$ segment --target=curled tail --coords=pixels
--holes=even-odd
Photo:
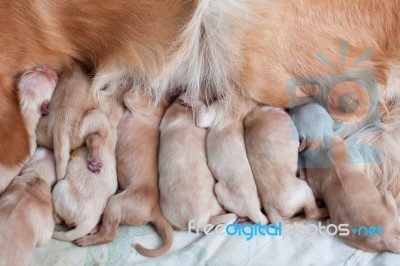
[[[136,244],[135,247],[139,253],[145,256],[150,257],[155,257],[160,256],[164,254],[169,251],[172,245],[173,241],[174,234],[173,233],[173,229],[171,225],[166,219],[164,215],[162,213],[160,209],[158,209],[158,210],[154,216],[154,218],[152,222],[155,227],[156,231],[160,234],[163,243],[160,248],[152,250],[144,247],[140,244]]]

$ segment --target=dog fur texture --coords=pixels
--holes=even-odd
[[[136,248],[142,255],[154,257],[162,255],[170,249],[173,241],[173,229],[162,213],[159,204],[158,173],[159,125],[168,103],[164,102],[156,106],[148,96],[139,90],[134,92],[127,92],[124,97],[124,101],[126,108],[124,115],[118,127],[118,137],[116,150],[118,182],[122,192],[110,197],[103,214],[102,223],[97,233],[89,235],[75,241],[78,245],[83,246],[105,243],[111,241],[115,238],[119,224],[127,224],[133,226],[143,225],[150,222],[154,225],[162,237],[163,245],[154,251],[137,244]]]
[[[0,258],[0,265],[11,265],[22,266],[29,265],[31,255],[36,246],[41,246],[51,239],[54,228],[53,211],[51,193],[51,186],[56,181],[55,164],[54,156],[52,152],[44,148],[38,148],[31,159],[23,168],[20,175],[16,177],[0,198],[0,235],[2,240],[0,246],[3,255]]]

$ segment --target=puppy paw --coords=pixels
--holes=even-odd
[[[88,159],[88,169],[92,172],[98,174],[101,172],[103,165],[103,164],[101,160],[97,158],[93,158],[89,156]]]
[[[192,108],[192,101],[189,97],[185,96],[181,96],[179,97],[178,98],[178,103],[183,106],[190,108]]]
[[[97,225],[89,232],[89,235],[93,235],[97,233],[99,231],[100,227],[101,226]]]
[[[82,247],[88,246],[92,243],[89,242],[91,242],[90,240],[90,236],[85,236],[81,238],[74,241],[75,244]]]

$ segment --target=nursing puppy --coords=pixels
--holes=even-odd
[[[74,242],[81,246],[85,246],[106,243],[111,241],[115,238],[119,224],[125,224],[133,226],[139,226],[150,222],[154,225],[161,236],[164,243],[159,249],[154,250],[150,250],[137,243],[136,248],[142,255],[154,257],[162,255],[170,249],[173,239],[173,230],[161,211],[159,204],[158,171],[159,127],[161,119],[167,106],[167,101],[156,106],[150,97],[141,92],[136,92],[127,92],[124,97],[124,102],[127,109],[118,127],[118,139],[116,148],[118,183],[122,192],[111,197],[108,202],[103,214],[102,223],[99,230],[96,234],[86,236]]]
[[[0,236],[2,240],[0,243],[1,254],[0,259],[0,265],[11,265],[24,266],[29,264],[30,258],[35,246],[39,246],[44,244],[50,239],[54,229],[54,225],[51,196],[51,186],[56,181],[55,168],[55,163],[53,153],[45,148],[38,148],[31,159],[23,168],[20,175],[16,177],[4,193],[0,199]]]
[[[381,193],[365,175],[363,165],[357,165],[351,162],[362,156],[355,148],[349,149],[345,141],[333,134],[333,121],[329,114],[320,106],[315,104],[311,104],[296,108],[292,112],[292,116],[304,144],[305,150],[302,154],[304,162],[307,181],[315,193],[316,197],[324,201],[328,209],[332,222],[337,225],[342,224],[349,224],[350,229],[363,227],[379,226],[383,228],[374,236],[366,236],[364,230],[360,231],[362,235],[352,234],[342,237],[347,244],[365,251],[374,252],[390,251],[396,253],[400,253],[400,226],[398,220],[398,213],[396,202],[391,194],[386,191]]]
[[[270,222],[275,224],[279,222],[295,222],[304,220],[305,218],[316,219],[322,218],[328,216],[327,210],[318,208],[312,191],[305,181],[296,178],[296,173],[298,165],[298,157],[299,143],[298,134],[290,117],[283,109],[264,106],[256,106],[246,117],[244,121],[244,136],[246,147],[247,155],[262,204]],[[304,216],[294,217],[294,215],[304,212]]]
[[[78,59],[96,71],[95,87],[99,90],[111,80],[126,75],[138,76],[147,89],[160,99],[167,91],[179,86],[187,87],[191,95],[198,96],[204,93],[217,98],[245,95],[260,103],[283,107],[293,106],[306,102],[312,97],[321,104],[333,86],[344,79],[348,83],[340,87],[346,92],[355,92],[364,78],[354,76],[357,70],[372,70],[379,84],[378,90],[386,103],[392,103],[398,96],[399,48],[400,32],[398,21],[400,6],[397,1],[384,1],[378,5],[375,0],[338,1],[324,0],[319,1],[305,0],[291,1],[287,0],[253,1],[231,0],[213,1],[209,0],[195,1],[177,0],[155,1],[129,1],[121,0],[98,2],[83,0],[78,2],[68,1],[43,0],[38,4],[29,0],[8,2],[0,7],[0,26],[3,36],[0,51],[0,155],[0,161],[3,165],[12,166],[22,162],[29,153],[28,137],[14,92],[13,76],[41,63],[59,70],[74,59]],[[397,157],[398,119],[386,121],[392,132],[382,131],[367,136],[365,142],[374,144],[379,143],[382,148],[382,165],[370,169],[369,177],[382,187],[393,186],[392,193],[398,193],[400,189],[397,174],[400,168]],[[289,97],[288,82],[296,79],[309,80],[318,77],[311,84],[321,85],[318,95],[312,94],[307,86],[293,87],[296,97]],[[400,109],[396,106],[390,110],[398,116]],[[359,97],[365,107],[365,98]],[[355,117],[347,114],[343,119]],[[329,106],[337,110],[339,106]],[[365,23],[366,18],[372,23]]]
[[[5,190],[14,177],[18,175],[24,165],[30,158],[33,154],[36,148],[36,137],[35,130],[38,122],[42,114],[47,114],[48,110],[48,106],[56,85],[57,83],[57,75],[54,71],[47,67],[37,67],[26,72],[18,79],[18,93],[22,115],[29,137],[29,153],[22,162],[11,167],[7,167],[6,165],[0,163],[0,194]]]
[[[60,78],[60,82],[49,106],[50,114],[42,118],[39,122],[36,131],[39,145],[41,145],[54,150],[57,166],[57,180],[64,178],[70,156],[70,152],[83,145],[90,134],[95,133],[103,137],[107,134],[104,127],[107,122],[107,118],[103,113],[96,109],[99,104],[96,93],[90,90],[91,83],[89,78],[82,68],[76,63],[70,72],[69,71]],[[102,166],[102,162],[93,151],[88,141],[90,150],[87,156],[88,166],[91,171],[95,173],[100,173]]]
[[[268,220],[261,211],[261,206],[251,168],[247,158],[244,140],[244,132],[243,121],[245,117],[256,104],[244,102],[239,103],[236,110],[231,112],[227,111],[221,103],[217,101],[208,106],[199,100],[194,100],[192,104],[194,108],[196,117],[196,125],[208,129],[206,141],[207,160],[208,164],[217,182],[214,189],[219,203],[225,209],[242,217],[247,217],[255,223],[267,224]],[[192,101],[188,98],[182,98],[189,106]]]
[[[0,27],[2,31],[2,39],[0,51],[0,153],[8,156],[0,156],[0,163],[8,167],[23,163],[30,153],[28,139],[28,130],[25,125],[15,92],[14,83],[15,75],[21,73],[38,65],[47,65],[55,70],[60,71],[75,59],[96,70],[100,77],[107,74],[110,79],[119,79],[113,74],[117,68],[122,72],[128,71],[136,76],[147,78],[162,68],[162,62],[167,59],[166,54],[193,12],[196,3],[191,1],[175,0],[142,2],[121,0],[101,2],[94,2],[90,0],[85,0],[78,3],[48,0],[33,2],[29,0],[24,0],[0,5]],[[108,83],[108,80],[102,83],[100,87]],[[68,120],[62,123],[69,124]]]
[[[112,91],[99,93],[99,100],[101,108],[97,111],[104,112],[109,121],[101,126],[105,127],[101,131],[106,133],[102,135],[95,133],[90,134],[87,138],[88,147],[82,146],[73,152],[67,166],[67,173],[65,177],[57,183],[52,192],[55,216],[57,220],[63,220],[67,226],[76,228],[66,232],[55,231],[52,238],[67,241],[72,241],[82,237],[89,233],[97,224],[110,196],[114,194],[118,187],[117,178],[115,151],[117,139],[117,126],[123,114],[122,94],[125,90],[122,88],[111,88]],[[102,170],[99,174],[94,173],[87,168],[87,160],[88,154],[91,150],[90,146],[93,148],[92,153],[95,149],[96,155],[105,163]],[[97,119],[94,115],[92,119]]]
[[[212,174],[207,165],[205,146],[206,130],[196,126],[194,122],[192,109],[186,107],[180,104],[177,99],[167,110],[161,122],[160,129],[160,144],[158,164],[159,176],[160,202],[161,209],[167,219],[173,227],[179,230],[187,230],[190,221],[194,221],[195,227],[202,231],[207,224],[216,224],[217,217],[221,217],[224,211],[219,205],[213,189],[215,182]]]

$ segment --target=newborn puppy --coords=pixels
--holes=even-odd
[[[51,196],[51,186],[55,181],[55,163],[53,153],[45,148],[38,148],[29,162],[22,170],[20,175],[16,177],[4,193],[0,199],[0,249],[2,254],[0,257],[0,265],[28,265],[35,246],[44,244],[50,239],[54,229],[54,225]]]
[[[299,143],[298,134],[290,117],[283,109],[265,106],[256,106],[246,117],[244,121],[246,150],[262,204],[270,222],[275,224],[281,221],[286,222],[295,222],[303,220],[305,218],[318,219],[328,216],[327,210],[318,208],[312,191],[305,181],[296,178]],[[305,216],[293,216],[304,211]]]
[[[50,114],[40,119],[36,132],[38,140],[38,144],[54,150],[56,160],[57,180],[64,178],[70,156],[70,152],[78,148],[83,145],[90,134],[95,133],[103,137],[107,134],[104,125],[108,123],[107,118],[103,113],[96,109],[99,103],[96,94],[90,90],[91,83],[89,78],[82,68],[76,63],[71,72],[66,73],[62,76],[49,106]],[[95,173],[100,173],[103,162],[90,150],[87,156],[89,170]]]
[[[213,217],[224,213],[215,196],[213,189],[215,181],[212,174],[207,165],[205,146],[206,130],[198,127],[194,124],[192,109],[185,107],[176,101],[167,110],[161,122],[160,129],[160,144],[158,165],[159,173],[160,203],[162,211],[169,222],[178,230],[187,230],[189,221],[193,221],[194,225],[202,231],[205,225],[212,222]]]
[[[63,220],[67,226],[72,226],[76,228],[66,232],[54,231],[53,238],[66,241],[72,241],[82,237],[89,233],[97,224],[110,196],[114,194],[117,189],[117,179],[115,150],[117,139],[117,126],[123,114],[122,96],[120,94],[124,93],[124,89],[120,88],[113,93],[108,93],[99,92],[99,98],[100,106],[98,111],[104,112],[109,122],[102,125],[104,128],[100,130],[106,132],[104,136],[94,133],[90,134],[87,139],[91,146],[95,148],[97,154],[105,164],[102,170],[98,175],[88,170],[86,159],[90,149],[84,146],[79,148],[72,153],[71,158],[67,166],[67,172],[65,178],[59,181],[52,192],[55,216],[57,220]],[[97,117],[92,116],[94,120]]]
[[[18,80],[18,94],[20,102],[20,109],[29,135],[30,151],[30,155],[19,165],[10,168],[0,164],[0,194],[5,190],[15,176],[19,174],[23,166],[30,158],[33,154],[36,148],[36,137],[35,130],[38,122],[43,113],[48,114],[48,106],[57,83],[57,74],[52,70],[46,67],[38,67],[24,73]]]
[[[356,248],[371,252],[378,252],[389,251],[400,254],[400,228],[398,220],[398,212],[395,200],[389,192],[380,193],[377,189],[365,175],[362,167],[348,162],[362,155],[353,147],[347,147],[345,141],[333,134],[333,121],[330,115],[320,106],[316,104],[311,104],[295,108],[292,112],[293,119],[299,132],[300,137],[305,144],[305,150],[302,155],[304,160],[306,177],[316,196],[324,201],[329,211],[332,222],[337,225],[342,224],[349,224],[349,229],[357,229],[363,226],[368,228],[373,226],[382,228],[381,236],[377,230],[375,236],[366,236],[365,231],[361,231],[361,235],[350,232],[349,236],[342,236],[346,243]],[[329,142],[321,143],[322,139],[329,140]]]
[[[124,191],[111,197],[108,202],[103,215],[102,223],[99,230],[96,234],[86,236],[76,241],[77,245],[84,246],[106,243],[113,240],[115,237],[119,224],[126,224],[134,226],[139,226],[150,222],[153,223],[165,243],[158,249],[154,250],[150,250],[137,243],[136,248],[142,255],[154,257],[159,256],[165,253],[170,249],[173,239],[173,230],[161,211],[158,200],[159,196],[158,185],[158,171],[157,164],[158,160],[159,138],[159,125],[167,105],[166,101],[156,106],[154,104],[149,97],[142,92],[127,92],[124,97],[125,105],[127,109],[118,127],[118,138],[116,151],[118,179],[119,187]]]
[[[247,158],[244,140],[244,136],[243,119],[255,104],[244,102],[238,104],[236,110],[229,113],[222,104],[221,102],[214,102],[209,107],[199,100],[192,101],[195,110],[197,126],[201,127],[208,128],[208,132],[206,140],[206,147],[208,164],[217,182],[214,189],[219,202],[223,208],[242,217],[247,217],[255,223],[267,224],[268,220],[261,211],[261,206],[251,168]],[[180,98],[189,105],[191,100],[187,98]]]

